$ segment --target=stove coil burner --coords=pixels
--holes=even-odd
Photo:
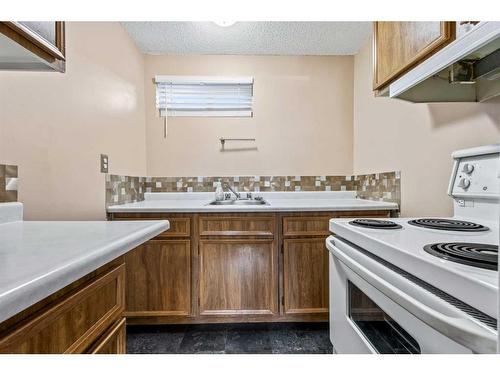
[[[349,224],[365,228],[378,229],[400,229],[403,227],[402,226],[394,222],[388,220],[370,219],[356,219],[354,220],[349,222]]]
[[[498,246],[494,245],[474,243],[436,243],[423,246],[425,251],[435,256],[454,262],[491,270],[498,270]]]
[[[449,219],[429,218],[424,218],[420,219],[410,220],[408,223],[412,225],[427,228],[439,230],[458,231],[471,232],[486,231],[490,229],[485,226],[476,223],[465,221]]]

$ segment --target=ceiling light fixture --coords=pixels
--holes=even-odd
[[[228,27],[233,25],[237,22],[235,21],[212,21],[219,26],[224,27]]]

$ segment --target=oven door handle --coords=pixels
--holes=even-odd
[[[480,353],[496,353],[497,345],[497,334],[493,331],[486,328],[471,320],[449,316],[433,309],[397,288],[372,272],[344,253],[340,248],[343,244],[335,240],[335,247],[331,241],[327,241],[327,246],[333,255],[353,271],[392,300],[410,312],[425,323],[456,342],[461,344],[475,352]]]

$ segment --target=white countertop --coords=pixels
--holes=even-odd
[[[0,226],[0,322],[5,320],[127,252],[169,228],[169,222],[164,220],[144,221],[64,221],[55,222],[35,221],[22,221],[22,204],[0,204],[0,217],[9,217],[11,221],[5,220]],[[16,209],[21,211],[21,215],[12,214]]]
[[[249,206],[212,206],[208,205],[214,198],[214,193],[145,193],[145,200],[133,203],[109,206],[107,211],[112,213],[129,212],[265,212],[288,211],[339,211],[362,210],[397,210],[399,206],[395,203],[360,199],[356,199],[356,192],[350,191],[336,191],[334,192],[254,192],[253,196],[262,196],[268,203],[267,205]]]

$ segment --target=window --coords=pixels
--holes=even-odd
[[[156,104],[161,116],[189,116],[212,117],[252,117],[253,77],[223,77],[201,76],[155,76],[156,88]]]

